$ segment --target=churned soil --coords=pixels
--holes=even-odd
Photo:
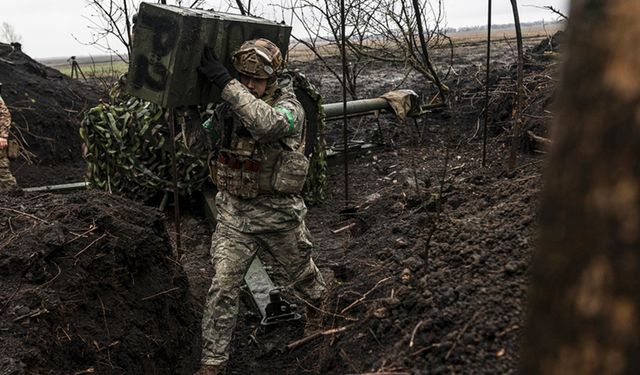
[[[199,319],[192,305],[188,279],[183,268],[173,258],[163,213],[109,194],[94,191],[63,195],[0,195],[0,302],[0,368],[3,374],[158,373],[163,374],[188,373],[197,361],[195,338],[199,337]]]
[[[371,116],[349,120],[350,138],[381,141],[381,146],[351,157],[346,174],[341,160],[330,160],[328,200],[309,209],[307,221],[315,246],[314,258],[328,282],[328,294],[319,311],[291,293],[284,293],[289,301],[298,304],[303,319],[266,329],[244,289],[227,374],[357,374],[381,372],[400,374],[447,373],[511,373],[516,371],[525,310],[528,266],[535,242],[537,195],[541,187],[542,148],[535,142],[517,152],[517,166],[509,168],[512,123],[503,113],[511,113],[514,105],[515,57],[505,52],[491,75],[488,140],[483,158],[482,106],[484,102],[481,65],[460,55],[455,72],[447,78],[453,110],[439,110],[403,123],[386,114],[378,122]],[[209,253],[212,226],[207,220],[200,197],[187,197],[181,203],[181,257],[176,260],[173,206],[164,212],[124,199],[92,191],[68,195],[32,194],[0,196],[0,372],[10,374],[39,373],[157,373],[190,374],[197,369],[201,347],[199,323],[206,293],[213,273]],[[546,40],[529,53],[525,73],[524,130],[545,137],[551,113],[556,60]],[[407,86],[426,96],[435,93],[418,74],[405,75],[400,68],[377,63],[363,77],[362,98],[380,95],[405,78]],[[336,79],[313,62],[297,64],[316,83],[327,103],[341,100]],[[287,283],[281,270],[264,256],[268,269],[278,286]],[[340,142],[341,123],[328,124],[330,142]],[[474,49],[465,44],[465,53],[482,54],[482,43]]]
[[[541,146],[525,136],[518,148],[516,167],[509,168],[511,121],[504,115],[514,110],[516,66],[499,60],[491,73],[487,153],[483,163],[483,138],[478,119],[482,116],[484,88],[477,83],[482,69],[474,64],[463,64],[448,82],[455,111],[434,111],[412,122],[399,122],[387,116],[381,117],[381,133],[373,117],[350,120],[350,138],[383,140],[384,146],[351,158],[347,174],[341,160],[332,161],[329,169],[330,193],[326,202],[310,208],[307,221],[316,247],[315,260],[329,282],[329,294],[320,312],[292,296],[308,317],[299,323],[264,330],[249,302],[242,304],[228,374],[358,374],[379,372],[401,374],[446,373],[511,373],[517,370],[526,299],[527,273],[535,239],[535,219],[543,165]],[[557,56],[546,39],[527,54],[525,68],[526,97],[523,107],[523,129],[545,137],[551,115]],[[379,65],[363,79],[363,97],[370,97],[393,88],[392,82],[402,78],[402,71]],[[331,75],[307,73],[329,102],[340,101],[340,89]],[[418,76],[410,75],[406,86],[422,93],[433,93]],[[329,138],[340,144],[342,123],[329,124]],[[305,72],[319,72],[313,62],[299,66]],[[186,254],[186,259],[202,259],[205,248],[195,254]],[[197,274],[197,279],[206,285],[206,272]],[[349,198],[345,196],[345,179],[348,183]]]
[[[7,44],[0,43],[0,83],[2,83],[2,96],[12,114],[13,124],[11,131],[12,137],[22,145],[21,157],[13,162],[11,168],[21,186],[36,186],[50,184],[66,183],[83,179],[84,168],[77,168],[82,160],[81,141],[78,133],[84,110],[96,105],[100,99],[107,96],[95,85],[90,85],[80,80],[70,78],[34,60],[19,49]]]

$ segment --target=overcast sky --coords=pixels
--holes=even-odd
[[[67,57],[73,55],[99,55],[104,53],[95,47],[82,44],[90,42],[91,38],[89,29],[92,10],[86,6],[87,0],[0,0],[0,24],[5,22],[11,25],[22,38],[23,50],[33,58],[56,57]],[[487,16],[487,1],[477,0],[443,0],[446,13],[446,23],[448,27],[472,26],[486,24]],[[518,0],[521,22],[530,22],[544,19],[551,22],[559,18],[547,10],[538,8],[544,6],[552,6],[567,14],[569,0]],[[510,0],[493,0],[492,24],[513,23]],[[206,7],[220,9],[219,0],[209,0]],[[268,18],[269,11],[265,10],[263,14]],[[271,3],[275,1],[264,2]]]

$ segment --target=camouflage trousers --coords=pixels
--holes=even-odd
[[[9,168],[9,160],[6,155],[0,155],[0,191],[9,189],[16,185],[16,181]],[[4,151],[3,148],[0,153]]]
[[[313,246],[309,239],[307,229],[303,222],[296,229],[284,232],[268,233],[243,233],[219,222],[212,238],[211,254],[215,272],[207,297],[202,321],[203,343],[202,364],[218,365],[226,362],[229,356],[231,338],[235,328],[239,306],[239,293],[246,273],[259,248],[268,251],[286,271],[295,289],[303,293],[312,303],[316,303],[321,299],[325,289],[325,283],[322,275],[314,263],[310,255]]]

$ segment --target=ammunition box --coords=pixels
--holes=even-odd
[[[283,55],[287,53],[291,27],[261,18],[252,17],[166,5],[142,3],[139,9],[132,45],[132,50],[127,82],[127,89],[130,94],[160,105],[166,108],[216,102],[220,100],[220,90],[197,71],[205,48],[211,48],[217,58],[226,65],[233,77],[236,73],[231,62],[231,55],[244,41],[259,38],[266,38],[278,45]]]

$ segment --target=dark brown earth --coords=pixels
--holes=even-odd
[[[513,171],[506,167],[509,151],[515,75],[514,57],[504,53],[492,73],[489,137],[485,167],[482,163],[482,130],[479,126],[483,103],[482,68],[465,55],[458,58],[457,73],[446,80],[451,90],[452,109],[426,114],[414,122],[398,123],[388,114],[381,118],[382,135],[373,117],[350,120],[351,138],[364,140],[383,139],[384,145],[349,161],[349,200],[345,199],[345,176],[341,161],[332,162],[329,172],[330,192],[326,202],[310,208],[307,221],[316,245],[316,261],[331,286],[322,311],[312,311],[293,295],[286,295],[306,310],[307,319],[267,330],[261,327],[255,310],[244,293],[228,370],[229,374],[357,374],[379,372],[402,374],[443,373],[513,373],[517,369],[529,264],[535,238],[535,217],[542,165],[539,146],[527,141]],[[171,217],[165,229],[162,212],[101,193],[78,192],[71,195],[34,195],[0,197],[0,302],[0,373],[48,373],[168,373],[189,374],[196,370],[200,348],[199,319],[212,272],[208,259],[211,231],[199,197],[184,198],[181,222],[183,256],[178,264],[170,259],[174,232]],[[557,57],[544,41],[526,61],[525,129],[546,136],[551,109]],[[378,64],[363,78],[361,97],[375,96],[387,91],[405,75],[394,67]],[[340,92],[335,80],[313,62],[298,65],[319,87],[327,102],[339,101]],[[434,94],[419,75],[411,74],[405,86],[424,94]],[[285,346],[313,333],[339,331],[320,336],[289,351]],[[339,141],[341,123],[331,123],[329,139]],[[278,285],[283,283],[278,268],[270,269]],[[482,44],[473,50],[466,46],[464,53],[482,53]]]
[[[98,85],[90,85],[78,80],[73,80],[54,69],[42,65],[11,45],[0,43],[0,81],[3,85],[2,95],[13,116],[13,126],[11,130],[14,139],[20,142],[23,148],[20,158],[12,163],[11,169],[22,186],[36,186],[46,184],[66,183],[83,179],[84,171],[76,167],[82,162],[78,129],[83,116],[83,111],[93,106],[106,95],[94,87]]]
[[[157,210],[105,193],[93,191],[76,193],[67,196],[48,194],[20,196],[16,195],[0,196],[0,209],[3,220],[0,226],[0,302],[0,327],[2,338],[0,349],[0,368],[3,374],[78,373],[185,373],[197,357],[193,339],[199,332],[199,319],[191,303],[187,277],[183,268],[174,261],[163,214]]]

